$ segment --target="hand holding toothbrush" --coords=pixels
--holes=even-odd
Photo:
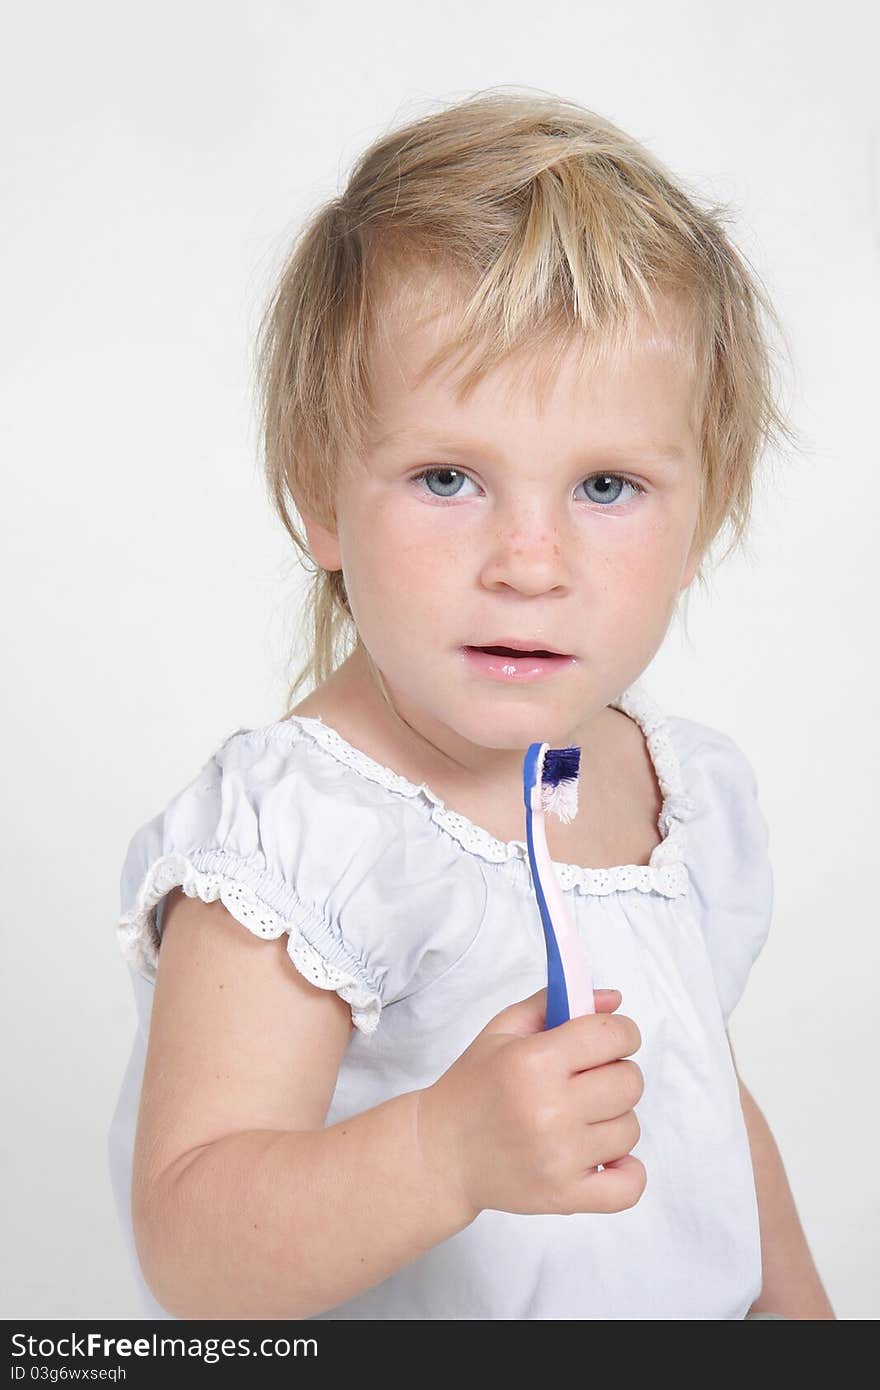
[[[426,1156],[449,1174],[474,1216],[485,1207],[531,1214],[618,1211],[636,1204],[645,1186],[645,1166],[629,1153],[641,1135],[633,1107],[643,1092],[643,1077],[637,1063],[621,1060],[641,1046],[640,1032],[631,1018],[602,1018],[619,1007],[619,990],[593,990],[590,963],[555,874],[544,831],[544,812],[569,822],[576,813],[580,748],[551,749],[547,744],[532,743],[524,759],[523,782],[528,852],[547,953],[548,988],[504,1011],[491,1021],[451,1069],[419,1097],[420,1132]]]
[[[486,1208],[528,1214],[620,1211],[635,1205],[647,1184],[644,1164],[630,1153],[642,1133],[633,1109],[645,1089],[641,1069],[627,1058],[641,1046],[641,1035],[633,1019],[614,1013],[622,1000],[618,990],[595,991],[595,1011],[546,1030],[546,988],[496,1014],[452,1066],[434,1084],[418,1092],[418,1134],[424,1163],[455,1195],[470,1221]]]

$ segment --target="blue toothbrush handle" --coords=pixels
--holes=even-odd
[[[545,1020],[545,1031],[569,1020],[571,1016],[564,970],[557,940],[542,886],[534,849],[533,818],[531,807],[526,805],[526,818],[527,846],[534,888],[544,933],[547,961],[547,1002]]]

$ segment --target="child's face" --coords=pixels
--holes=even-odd
[[[416,385],[419,369],[449,332],[452,320],[444,315],[419,323],[390,320],[373,358],[373,397],[380,422],[368,452],[341,474],[336,497],[336,535],[306,519],[313,557],[327,569],[342,567],[349,601],[362,643],[381,672],[397,711],[437,747],[466,759],[466,746],[521,750],[534,740],[562,747],[645,669],[663,641],[679,594],[693,578],[700,556],[690,553],[698,512],[700,458],[691,423],[692,389],[689,372],[677,355],[645,336],[627,359],[584,371],[575,350],[568,351],[553,386],[540,401],[522,368],[536,362],[505,363],[481,382],[464,405],[456,400],[449,366]],[[571,654],[575,659],[546,678],[527,683],[489,679],[467,660],[462,648],[513,639]],[[418,481],[420,471],[440,470]]]

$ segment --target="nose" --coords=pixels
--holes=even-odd
[[[497,521],[492,527],[486,544],[481,572],[482,583],[488,588],[507,587],[532,595],[570,587],[571,582],[570,543],[561,525],[537,520],[533,523],[524,520],[512,525]]]

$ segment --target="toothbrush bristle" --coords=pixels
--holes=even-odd
[[[572,821],[577,813],[578,799],[578,777],[581,749],[575,746],[559,749],[548,748],[545,752],[541,772],[541,801],[544,812],[554,816],[564,823]]]

